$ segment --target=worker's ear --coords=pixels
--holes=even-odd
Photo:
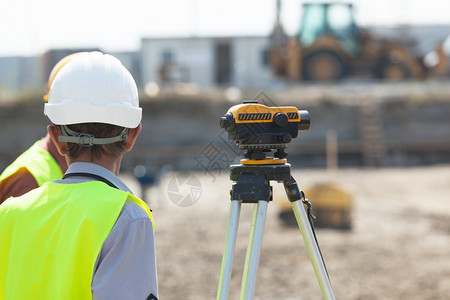
[[[47,128],[47,130],[60,155],[64,156],[66,153],[66,144],[65,142],[61,142],[57,139],[62,135],[60,128],[58,126],[50,125]]]
[[[124,144],[124,150],[127,152],[131,150],[134,145],[137,138],[141,130],[141,124],[140,124],[135,128],[130,128],[128,132],[128,137]]]

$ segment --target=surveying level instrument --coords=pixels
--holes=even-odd
[[[270,181],[282,182],[299,227],[324,299],[335,299],[333,291],[317,241],[311,220],[310,204],[291,175],[291,165],[287,163],[286,144],[298,135],[298,130],[308,130],[310,123],[310,117],[309,112],[304,110],[300,111],[294,107],[268,107],[253,100],[247,100],[242,104],[231,107],[220,121],[220,126],[228,132],[228,139],[236,141],[240,149],[245,150],[244,157],[239,164],[230,165],[230,178],[234,183],[231,190],[231,201],[227,232],[221,267],[217,296],[216,300],[224,300],[228,298],[228,294],[241,207],[241,203],[253,203],[254,207],[241,287],[240,299],[249,300],[253,298],[254,291],[268,203],[272,200],[272,188]],[[308,216],[302,203],[308,204]]]

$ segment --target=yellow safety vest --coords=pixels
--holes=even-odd
[[[6,168],[0,176],[0,182],[6,178],[17,172],[21,168],[26,168],[32,175],[35,179],[38,185],[40,186],[44,183],[56,179],[61,179],[63,175],[60,167],[56,161],[50,153],[39,146],[40,141],[38,141],[26,151],[19,156],[13,163]]]
[[[139,204],[148,214],[153,221],[151,213],[144,202],[128,193],[108,186],[98,180],[75,184],[63,184],[50,182],[20,197],[7,199],[0,207],[0,300],[19,300],[40,299],[44,300],[92,299],[91,284],[95,263],[104,242],[114,225],[126,200]]]

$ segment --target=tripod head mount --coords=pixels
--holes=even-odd
[[[220,120],[220,126],[227,131],[229,140],[235,140],[241,150],[245,150],[245,159],[240,161],[243,164],[279,164],[286,163],[287,154],[285,151],[286,146],[292,139],[297,137],[298,131],[309,129],[310,123],[310,115],[308,111],[304,110],[299,110],[295,107],[291,106],[279,107],[269,107],[258,103],[258,100],[244,100],[242,104],[236,105],[230,108],[226,114]],[[273,152],[273,157],[267,159],[265,154]]]

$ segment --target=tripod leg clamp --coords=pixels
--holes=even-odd
[[[288,199],[290,202],[294,202],[298,200],[302,200],[302,202],[305,198],[305,195],[303,191],[299,190],[297,183],[293,177],[291,176],[289,180],[287,180],[283,181],[283,183]]]
[[[307,205],[307,211],[308,217],[313,219],[314,221],[316,218],[312,212],[312,206],[311,204],[306,197],[303,191],[299,189],[297,183],[293,177],[291,176],[290,180],[283,181],[284,186],[288,199],[291,203],[300,200],[306,205]],[[310,222],[312,226],[312,222],[310,218]]]

